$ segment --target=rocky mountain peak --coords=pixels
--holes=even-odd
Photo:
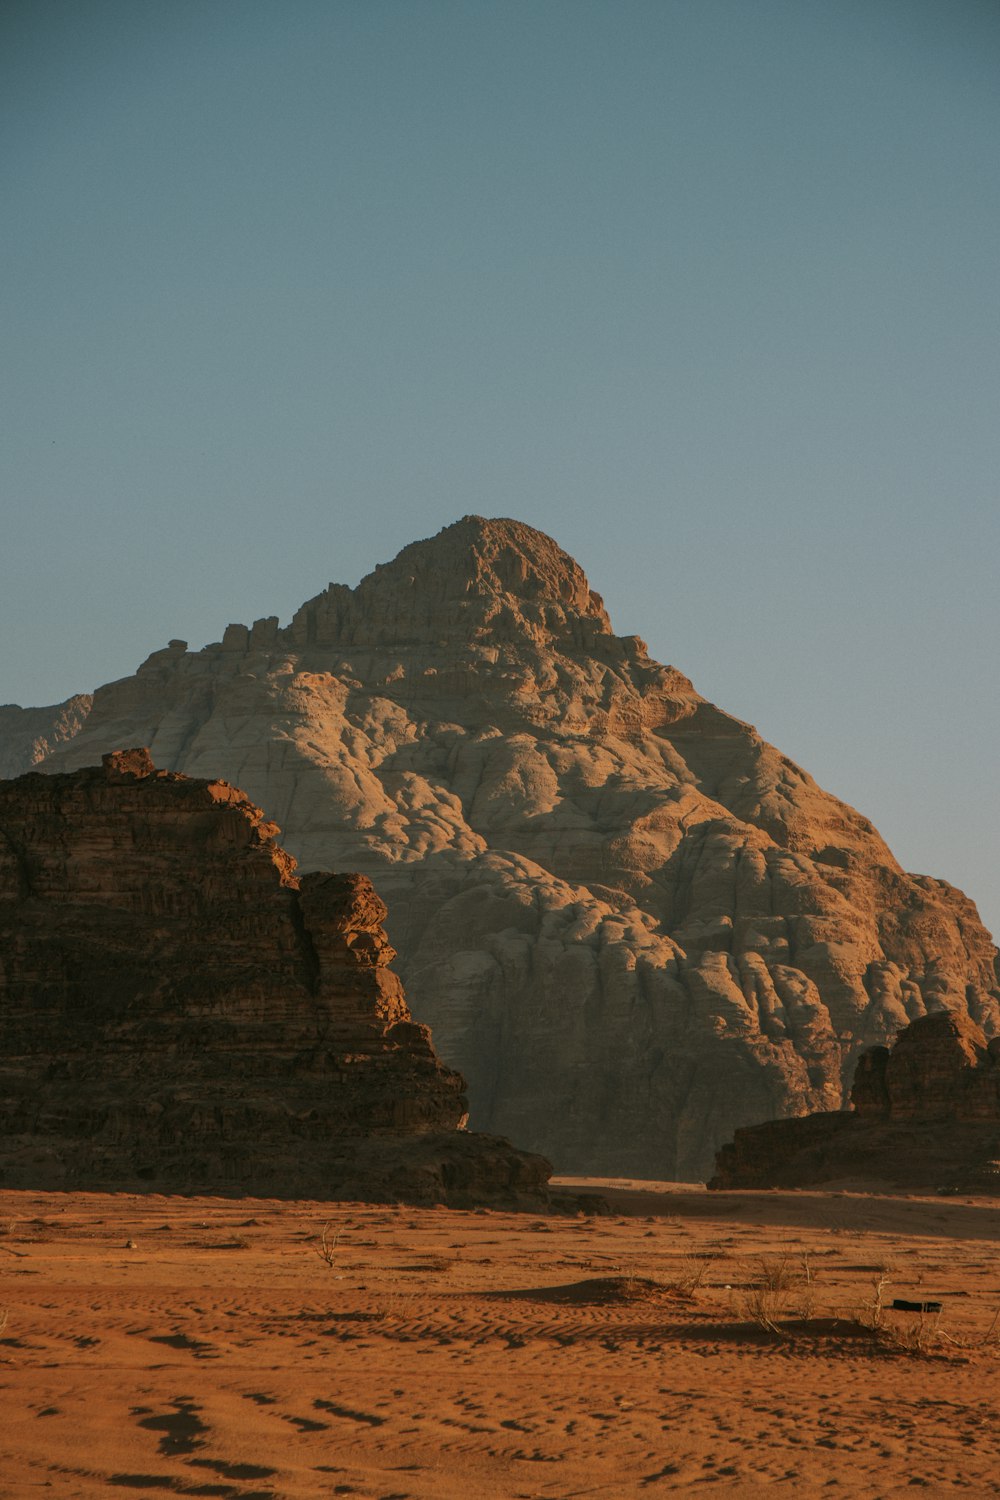
[[[480,596],[496,598],[512,596],[522,605],[536,600],[561,604],[564,609],[600,620],[608,632],[611,628],[600,597],[591,590],[582,568],[548,535],[516,520],[467,515],[430,538],[407,545],[391,563],[377,567],[360,585],[369,593],[377,587],[405,583],[446,590],[448,597]]]
[[[575,640],[613,634],[601,597],[591,590],[582,568],[547,535],[517,520],[468,515],[427,539],[408,544],[390,563],[379,565],[352,590],[335,584],[303,606],[292,621],[292,637],[296,644],[382,645],[391,637],[394,644],[433,642],[449,638],[467,641],[521,638],[542,646],[569,637]]]

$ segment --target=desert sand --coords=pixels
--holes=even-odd
[[[1000,1205],[990,1199],[895,1197],[847,1192],[710,1192],[693,1185],[561,1180],[563,1192],[602,1192],[611,1212],[517,1213],[204,1197],[11,1191],[0,1196],[0,1301],[8,1317],[0,1342],[0,1492],[5,1497],[178,1494],[257,1500],[591,1497],[700,1493],[878,1496],[998,1493],[998,1352],[989,1328],[1000,1301]],[[874,1283],[885,1273],[884,1299],[941,1300],[941,1316],[888,1312],[880,1335],[868,1331]]]

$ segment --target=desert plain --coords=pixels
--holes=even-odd
[[[987,1198],[895,1196],[847,1191],[710,1192],[697,1185],[566,1179],[555,1182],[562,1212],[475,1210],[214,1197],[13,1191],[0,1195],[0,1492],[5,1498],[186,1495],[243,1500],[459,1500],[694,1494],[872,1496],[1000,1494],[997,1311],[1000,1307],[1000,1204]],[[892,1312],[892,1299],[941,1302],[941,1313]]]

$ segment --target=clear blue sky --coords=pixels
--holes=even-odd
[[[550,532],[584,565],[615,620],[875,820],[907,867],[961,883],[1000,930],[999,650],[1000,638],[1000,6],[993,0],[123,0],[8,0],[0,9],[0,299],[4,334],[0,702],[46,703],[128,672],[170,636],[214,640],[228,621],[291,611],[332,579],[352,583],[377,562],[468,511],[517,517]]]

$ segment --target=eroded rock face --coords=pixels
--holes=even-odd
[[[464,1082],[434,1052],[428,1028],[411,1018],[383,926],[386,909],[364,874],[297,873],[294,859],[273,841],[278,829],[237,789],[222,781],[204,781],[156,770],[147,750],[107,754],[102,766],[59,775],[30,774],[0,784],[0,1177],[5,1186],[223,1188],[273,1195],[471,1200],[544,1196],[548,1164],[504,1141],[464,1134]]]
[[[17,705],[0,705],[0,779],[14,777],[26,772],[77,733],[84,723],[92,705],[91,694],[78,694],[59,704],[40,708],[23,708]]]
[[[988,1042],[982,1030],[965,1015],[948,1011],[930,1014],[912,1023],[899,1035],[891,1049],[880,1047],[860,1057],[850,1100],[857,1115],[864,1120],[918,1121],[923,1123],[982,1120],[1000,1123],[1000,1038]]]
[[[515,521],[468,517],[374,571],[354,590],[333,583],[281,629],[275,616],[227,629],[222,641],[193,653],[178,641],[153,654],[134,676],[101,688],[81,732],[43,764],[54,771],[85,764],[122,743],[148,742],[158,763],[197,776],[226,776],[266,808],[304,868],[352,868],[374,877],[392,912],[389,929],[412,1004],[432,1025],[441,1054],[469,1078],[473,1123],[543,1149],[562,1169],[681,1179],[707,1175],[716,1148],[742,1123],[840,1106],[859,1050],[886,1041],[906,1022],[945,1005],[966,1012],[991,1035],[1000,1029],[997,953],[970,900],[942,881],[905,874],[868,820],[829,794],[748,726],[703,700],[680,671],[652,660],[638,637],[618,637],[580,568],[549,538]]]
[[[929,1014],[906,1026],[892,1046],[871,1049],[859,1058],[851,1097],[853,1110],[770,1122],[736,1131],[734,1141],[719,1152],[712,1188],[810,1187],[842,1179],[891,1187],[1000,1192],[1000,1038],[989,1041],[967,1015],[948,1011]]]

